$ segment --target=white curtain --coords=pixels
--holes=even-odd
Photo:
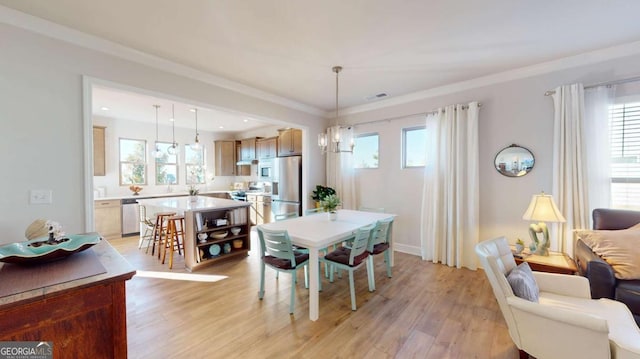
[[[589,206],[588,213],[592,213],[592,210],[596,208],[608,208],[611,204],[611,157],[609,127],[609,107],[614,104],[615,96],[615,86],[599,86],[594,88],[585,89],[585,109],[584,140],[587,163],[588,193],[588,202]],[[589,223],[588,228],[592,227],[592,218],[589,214]]]
[[[559,250],[573,256],[573,229],[582,228],[589,228],[589,214],[587,168],[586,156],[583,136],[585,119],[584,94],[583,84],[573,84],[557,87],[553,96],[555,112],[554,117],[553,160],[553,194],[559,209],[567,221],[552,227],[552,247],[555,238],[557,242],[555,246]]]
[[[341,200],[343,209],[356,209],[355,176],[354,177],[353,154],[349,152],[333,152],[337,145],[331,140],[337,136],[340,138],[339,150],[344,151],[349,150],[353,139],[353,127],[347,127],[333,126],[328,129],[328,150],[326,156],[326,164],[327,186],[334,188],[338,196]]]
[[[472,102],[467,106],[458,104],[447,106],[426,117],[427,164],[425,168],[422,204],[421,239],[423,260],[430,260],[459,268],[464,267],[471,269],[477,268],[474,246],[479,240],[479,174],[478,119],[479,110],[477,102]]]

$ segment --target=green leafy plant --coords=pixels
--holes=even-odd
[[[327,196],[321,201],[320,200],[320,205],[328,212],[332,212],[336,210],[337,206],[341,204],[340,198],[335,194],[331,194]]]
[[[320,185],[316,185],[316,189],[312,192],[312,194],[311,198],[314,200],[319,202],[325,199],[327,196],[336,194],[336,192],[333,188]]]
[[[199,194],[199,189],[193,185],[189,186],[188,192],[190,196],[194,196]]]

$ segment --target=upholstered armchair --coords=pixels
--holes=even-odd
[[[552,358],[591,358],[595,359],[610,358],[631,358],[640,359],[640,330],[636,325],[629,310],[624,304],[608,299],[591,299],[588,281],[585,277],[538,272],[532,272],[539,291],[537,303],[516,296],[507,278],[508,274],[517,267],[507,240],[503,237],[482,242],[476,245],[476,251],[494,292],[501,311],[507,324],[510,336],[520,351],[521,358],[527,358],[529,354],[539,359]]]

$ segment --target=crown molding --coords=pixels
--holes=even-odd
[[[172,73],[230,90],[245,95],[317,116],[326,116],[325,111],[320,109],[248,86],[183,65],[92,35],[61,25],[0,5],[0,22],[48,37],[67,42],[82,47],[105,53],[116,57],[145,65],[160,70]]]
[[[342,115],[361,113],[435,97],[500,83],[541,75],[553,72],[597,63],[633,55],[640,54],[640,41],[628,43],[592,51],[572,56],[549,61],[529,66],[480,77],[473,79],[450,84],[383,100],[374,103],[351,107],[340,110]]]

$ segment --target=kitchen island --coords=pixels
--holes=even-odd
[[[250,233],[249,210],[250,204],[246,202],[200,196],[195,196],[195,200],[189,197],[169,197],[138,200],[139,204],[146,207],[146,211],[154,221],[152,214],[158,212],[174,212],[185,216],[184,243],[185,268],[190,271],[194,271],[202,267],[211,265],[221,260],[245,257],[250,249]]]

